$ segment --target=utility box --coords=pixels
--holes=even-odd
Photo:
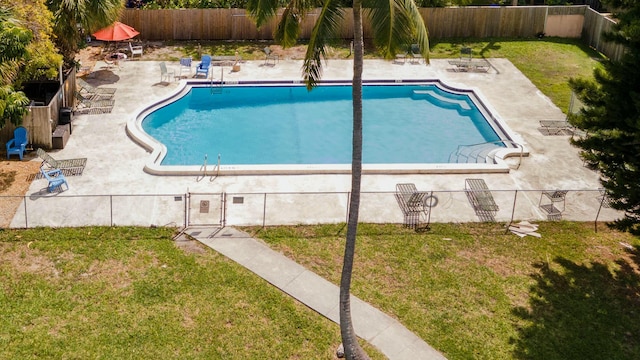
[[[72,128],[71,124],[72,120],[72,109],[68,107],[64,107],[60,108],[59,113],[58,125],[69,125],[69,132],[71,135]]]
[[[62,149],[65,147],[69,137],[71,124],[64,125],[58,125],[54,131],[52,135],[52,147],[55,149]]]

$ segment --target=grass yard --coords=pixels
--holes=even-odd
[[[171,239],[174,229],[125,228],[90,228],[0,230],[0,359],[239,359],[335,359],[335,350],[341,341],[338,326],[292,299],[242,267],[198,243],[189,247],[189,251],[178,248]],[[367,347],[374,359],[385,359],[382,355]]]
[[[549,38],[541,39],[508,39],[456,40],[436,41],[432,43],[431,54],[432,58],[445,58],[458,57],[460,47],[467,46],[473,48],[473,57],[498,58],[507,58],[543,93],[551,99],[563,112],[567,113],[571,97],[571,91],[568,85],[568,80],[573,77],[593,78],[593,72],[595,68],[601,67],[602,55],[576,39]]]
[[[504,227],[498,224],[433,224],[431,231],[418,233],[397,225],[361,225],[356,252],[352,293],[394,317],[450,359],[522,359],[569,360],[640,359],[640,324],[637,320],[640,309],[640,259],[638,251],[640,240],[628,234],[610,230],[601,224],[596,234],[592,223],[546,222],[540,224],[541,239],[530,237],[520,238],[512,234],[505,234]],[[245,229],[296,261],[334,283],[339,284],[346,227],[342,225],[308,226]]]

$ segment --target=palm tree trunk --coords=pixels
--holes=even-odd
[[[362,103],[363,42],[362,9],[362,0],[353,1],[354,25],[354,71],[352,88],[353,114],[352,165],[352,171],[351,194],[346,239],[340,288],[340,328],[346,359],[351,360],[357,359],[361,360],[370,358],[359,345],[353,326],[350,304],[350,289],[357,233],[359,211],[362,165],[362,118],[363,114]]]

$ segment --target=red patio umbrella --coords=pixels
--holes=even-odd
[[[139,34],[134,28],[128,25],[124,24],[120,22],[114,22],[113,24],[96,32],[92,34],[97,40],[110,41],[118,41],[127,40],[132,38]]]

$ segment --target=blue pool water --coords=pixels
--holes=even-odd
[[[142,126],[147,133],[167,147],[167,153],[161,165],[202,165],[205,153],[211,160],[219,154],[224,165],[301,164],[351,164],[352,112],[351,87],[347,85],[319,86],[309,93],[304,86],[225,86],[222,93],[214,93],[207,87],[194,87],[183,97],[152,112],[143,119]],[[448,92],[434,85],[366,85],[363,89],[363,164],[378,164],[447,163],[450,155],[460,145],[477,144],[501,139],[468,95]]]

